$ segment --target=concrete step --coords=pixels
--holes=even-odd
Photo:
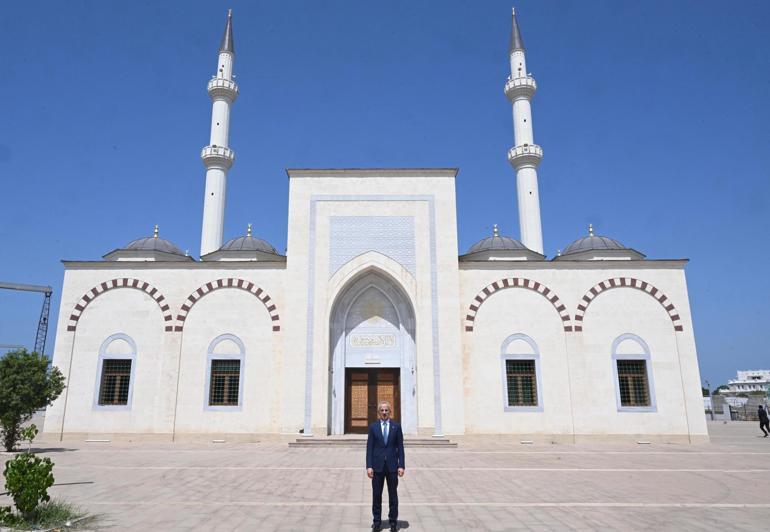
[[[312,437],[301,437],[288,444],[290,448],[355,448],[366,447],[366,436],[314,436]],[[418,437],[408,437],[404,439],[404,447],[457,448],[457,443],[445,438]]]

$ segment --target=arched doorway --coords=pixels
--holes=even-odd
[[[333,307],[330,319],[330,370],[329,425],[331,434],[366,432],[368,425],[376,419],[377,401],[388,400],[393,404],[394,418],[400,422],[405,433],[416,433],[417,424],[415,364],[414,312],[408,298],[392,279],[377,271],[371,271],[354,280],[340,294]]]

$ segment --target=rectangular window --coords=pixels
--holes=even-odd
[[[128,401],[132,360],[128,359],[104,359],[102,365],[102,371],[98,405],[127,405]]]
[[[211,360],[211,373],[209,395],[209,406],[237,406],[239,399],[240,360]]]
[[[646,364],[646,360],[617,360],[617,366],[618,380],[621,403],[622,407],[645,407],[650,406],[650,399]]]
[[[506,360],[506,377],[508,406],[537,406],[537,386],[535,360]]]

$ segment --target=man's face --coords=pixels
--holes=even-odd
[[[389,419],[390,413],[390,406],[387,404],[380,404],[378,409],[378,413],[381,420],[385,421]]]

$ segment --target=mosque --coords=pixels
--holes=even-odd
[[[229,12],[214,74],[207,86],[213,104],[210,141],[201,153],[206,175],[199,260],[158,234],[138,239],[105,254],[102,261],[64,261],[64,280],[53,362],[67,377],[67,388],[47,412],[43,432],[58,439],[227,439],[247,441],[271,435],[322,437],[363,432],[375,417],[378,400],[390,400],[407,436],[505,435],[542,442],[639,440],[692,443],[708,441],[693,328],[684,269],[687,259],[651,259],[614,239],[590,231],[550,259],[543,252],[537,170],[544,151],[534,142],[531,103],[538,86],[528,70],[522,36],[514,12],[510,42],[510,75],[503,89],[512,106],[515,144],[507,154],[516,175],[520,240],[494,232],[458,255],[454,168],[289,169],[287,253],[283,254],[251,232],[223,241],[227,175],[236,158],[229,144],[230,111],[240,91],[233,77],[235,55],[232,16]]]

